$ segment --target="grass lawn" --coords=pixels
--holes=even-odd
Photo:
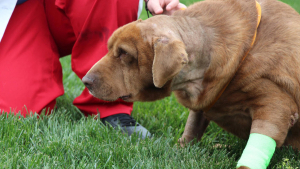
[[[0,168],[181,168],[199,168],[204,169],[235,168],[237,161],[246,145],[246,141],[240,139],[226,132],[212,122],[208,128],[201,141],[195,145],[184,148],[178,148],[176,144],[177,140],[182,134],[188,114],[188,110],[177,103],[175,97],[172,96],[163,100],[149,103],[140,103],[138,102],[134,104],[133,117],[150,131],[154,136],[152,139],[140,140],[136,136],[128,137],[119,132],[106,127],[98,120],[91,117],[84,117],[72,104],[73,99],[81,93],[83,86],[79,78],[71,71],[70,60],[70,56],[61,59],[64,73],[63,80],[64,78],[65,95],[58,98],[57,105],[58,107],[52,115],[43,117],[38,119],[36,116],[25,118],[21,118],[9,115],[0,115]],[[300,168],[300,153],[292,150],[291,148],[279,148],[275,153],[268,168]],[[300,0],[285,0],[285,2],[291,5],[299,12],[300,10]],[[214,144],[230,145],[230,147],[225,147],[215,148]],[[181,1],[188,5],[194,2],[191,0]],[[141,17],[143,19],[147,18],[144,10]]]

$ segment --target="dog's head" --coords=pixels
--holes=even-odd
[[[108,41],[108,53],[99,61],[93,66],[82,80],[92,95],[102,100],[113,101],[120,98],[126,101],[151,101],[160,99],[170,95],[171,91],[171,80],[182,68],[188,61],[187,54],[185,50],[185,44],[170,34],[155,29],[156,25],[152,23],[144,23],[144,21],[138,20],[138,21],[128,24],[115,31]]]

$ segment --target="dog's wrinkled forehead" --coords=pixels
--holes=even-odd
[[[127,43],[130,42],[136,43],[138,42],[140,37],[141,37],[140,32],[141,32],[139,27],[138,29],[137,22],[139,21],[135,21],[135,22],[130,23],[121,27],[115,31],[109,39],[108,42],[108,48],[109,50],[113,48],[115,46],[113,45],[117,45],[121,42]]]
[[[174,32],[163,25],[162,25],[161,21],[157,22],[157,20],[151,20],[151,18],[150,18],[146,20],[138,20],[136,21],[123,26],[116,30],[109,39],[108,42],[108,49],[114,52],[118,50],[122,44],[127,46],[129,45],[134,46],[138,46],[147,44],[151,46],[153,45],[154,40],[160,39],[159,40],[160,42],[165,44],[169,43],[169,38],[167,37],[172,37],[174,36]]]
[[[158,28],[157,24],[155,23],[149,23],[147,19],[146,21],[139,20],[136,25],[136,26],[140,31],[140,35],[145,43],[146,42],[152,43],[153,37],[154,36],[156,35]]]
[[[148,42],[152,44],[152,43],[154,39],[152,38],[158,38],[162,40],[162,43],[168,43],[168,41],[169,39],[165,37],[173,37],[177,36],[175,34],[166,23],[169,21],[164,18],[159,16],[155,16],[156,18],[156,19],[153,17],[143,21],[141,21],[136,25],[139,27],[141,35],[143,38],[143,40]]]

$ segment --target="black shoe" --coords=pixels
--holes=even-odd
[[[134,118],[127,114],[125,114],[121,113],[123,114],[118,114],[106,117],[102,119],[101,119],[104,124],[109,124],[115,129],[117,129],[119,126],[123,133],[127,133],[129,136],[134,133],[138,133],[140,137],[140,138],[144,139],[147,137],[151,138],[151,133],[145,128],[143,126],[136,122]]]

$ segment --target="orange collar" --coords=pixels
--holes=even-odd
[[[241,61],[238,67],[238,69],[241,65],[241,64],[244,60],[252,48],[256,39],[257,31],[257,29],[260,23],[261,19],[261,8],[260,4],[256,1],[256,8],[258,13],[257,24],[256,30],[254,34],[250,49],[246,52]],[[206,112],[210,110],[210,109],[217,101],[221,96],[229,84],[232,80],[234,76],[226,83],[226,85],[224,87],[217,96],[215,100],[206,108],[205,107],[204,112]]]

